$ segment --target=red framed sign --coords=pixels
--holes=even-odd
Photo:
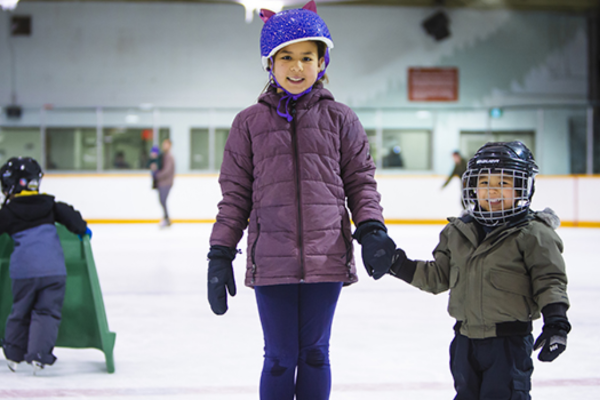
[[[434,102],[445,102],[458,101],[458,89],[459,85],[458,68],[454,67],[445,67],[441,68],[408,68],[408,95],[409,101]]]

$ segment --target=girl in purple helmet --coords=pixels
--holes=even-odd
[[[264,400],[320,400],[329,398],[331,383],[329,356],[329,342],[334,312],[342,287],[358,281],[353,256],[352,237],[361,243],[363,263],[371,276],[378,279],[389,270],[395,245],[387,235],[374,176],[375,166],[370,156],[367,136],[355,113],[339,102],[322,86],[333,43],[326,25],[316,12],[313,1],[301,8],[276,13],[261,9],[261,17],[265,22],[260,39],[263,68],[269,73],[269,85],[256,104],[240,112],[234,120],[226,145],[219,180],[223,196],[210,239],[208,279],[208,299],[213,312],[220,315],[227,311],[227,291],[232,297],[236,292],[232,263],[244,230],[248,227],[245,284],[254,288],[265,341],[265,357],[260,386],[260,398]],[[352,236],[349,211],[358,227]]]

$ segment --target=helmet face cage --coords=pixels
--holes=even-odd
[[[529,209],[533,190],[533,178],[527,176],[527,172],[509,169],[481,169],[477,170],[467,170],[463,176],[463,193],[462,198],[465,209],[470,210],[476,220],[483,225],[490,226],[496,226],[504,224],[511,218],[524,213]]]
[[[462,198],[465,209],[471,212],[475,219],[480,223],[487,226],[496,226],[506,223],[511,218],[524,213],[528,211],[535,188],[534,176],[538,173],[538,168],[530,151],[523,143],[516,141],[511,142],[502,142],[488,143],[481,147],[468,163],[467,169],[462,178],[463,188]]]
[[[35,159],[28,157],[13,157],[6,162],[0,169],[0,181],[3,193],[7,199],[10,195],[17,194],[24,190],[38,191],[41,179],[43,175],[42,169]]]

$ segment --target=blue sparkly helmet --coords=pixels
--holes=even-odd
[[[325,65],[320,75],[322,76],[329,62],[329,50],[334,47],[332,39],[326,24],[317,13],[316,4],[312,0],[300,9],[285,10],[278,13],[264,9],[260,9],[260,17],[265,23],[261,32],[260,43],[263,69],[269,71],[269,59],[285,46],[298,42],[305,41],[320,41],[326,44],[327,48],[325,56]]]

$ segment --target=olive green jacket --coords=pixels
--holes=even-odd
[[[457,326],[461,334],[473,339],[500,336],[496,328],[521,322],[531,326],[531,321],[540,317],[540,310],[550,303],[563,303],[569,305],[566,289],[567,279],[562,253],[564,245],[555,231],[560,222],[551,209],[540,212],[530,212],[528,216],[513,224],[509,224],[493,229],[480,243],[476,223],[470,215],[459,218],[449,218],[449,222],[440,235],[440,241],[433,253],[435,261],[417,261],[414,275],[411,284],[425,291],[436,294],[450,289],[448,313],[461,323]]]

